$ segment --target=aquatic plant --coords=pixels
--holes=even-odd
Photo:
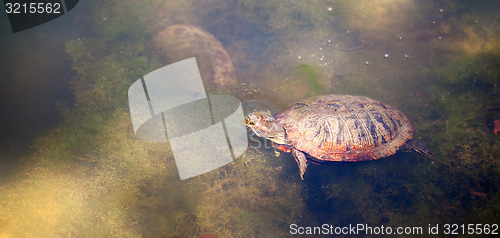
[[[281,234],[286,231],[283,227],[292,220],[299,220],[303,205],[300,196],[300,185],[279,175],[281,167],[269,165],[264,157],[252,152],[227,166],[195,179],[180,181],[176,171],[172,153],[166,144],[148,144],[136,139],[132,130],[127,103],[127,89],[139,77],[163,65],[150,58],[146,47],[150,34],[170,20],[166,19],[154,24],[150,13],[158,13],[157,5],[172,11],[163,0],[148,6],[131,0],[103,4],[99,9],[95,9],[94,35],[86,38],[75,39],[67,43],[66,50],[73,61],[72,67],[76,74],[71,80],[71,86],[74,91],[74,105],[63,104],[63,119],[60,125],[45,136],[41,137],[33,147],[35,153],[29,157],[22,171],[13,182],[1,187],[0,206],[1,236],[31,236],[154,237],[193,236],[208,233],[228,237],[246,237],[269,230]]]

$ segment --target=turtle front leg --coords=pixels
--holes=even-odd
[[[303,175],[306,171],[307,165],[307,161],[304,153],[294,148],[292,149],[292,153],[297,163],[299,168],[300,174],[301,179],[304,180],[303,177]]]

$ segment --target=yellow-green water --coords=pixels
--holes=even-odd
[[[498,87],[500,76],[499,4],[495,1],[469,2],[445,1],[184,1],[180,2],[153,0],[146,3],[139,1],[96,1],[92,10],[93,22],[82,36],[68,41],[65,48],[71,60],[75,76],[70,79],[75,103],[62,109],[61,123],[37,138],[28,155],[19,160],[20,170],[0,184],[0,237],[196,237],[209,234],[224,237],[290,237],[290,224],[304,226],[367,224],[372,226],[399,227],[420,226],[427,232],[428,224],[499,224],[500,138],[493,133],[493,122],[500,117],[500,101]],[[369,162],[309,165],[304,181],[300,180],[296,163],[291,155],[282,152],[278,155],[273,148],[250,148],[232,163],[202,176],[180,181],[169,145],[141,142],[134,136],[127,104],[127,90],[137,78],[162,66],[148,49],[152,36],[161,29],[172,24],[187,24],[201,27],[219,39],[233,60],[242,100],[263,99],[281,109],[298,100],[317,95],[335,93],[367,96],[384,102],[404,112],[414,124],[416,137],[425,142],[433,153],[431,157],[410,153],[399,153],[391,157]]]

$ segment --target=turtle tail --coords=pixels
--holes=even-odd
[[[432,155],[432,153],[427,147],[425,143],[419,140],[418,140],[411,139],[407,141],[407,143],[400,147],[400,150],[406,152],[410,152],[415,151],[421,154],[430,155]]]

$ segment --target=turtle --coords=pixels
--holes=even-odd
[[[197,62],[204,85],[210,91],[216,92],[223,91],[232,91],[237,84],[233,63],[229,55],[220,42],[215,36],[199,27],[190,25],[177,24],[168,26],[158,31],[152,38],[149,48],[153,57],[162,63],[172,63],[189,58],[195,57]]]
[[[416,151],[423,154],[431,154],[423,142],[412,139],[414,130],[411,122],[403,113],[384,103],[364,96],[340,95],[325,95],[292,104],[289,108],[273,117],[269,111],[255,111],[245,116],[244,123],[258,136],[271,140],[278,149],[292,154],[297,162],[302,181],[307,167],[307,162],[318,163],[329,161],[343,161],[350,162],[375,160],[395,154],[397,150],[406,151]]]

